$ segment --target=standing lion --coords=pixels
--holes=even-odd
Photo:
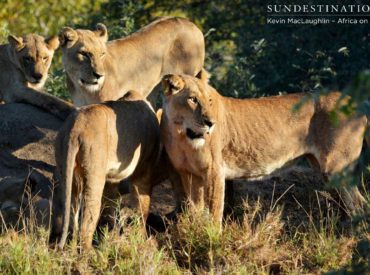
[[[337,126],[333,125],[329,115],[341,102],[341,93],[333,92],[314,100],[303,101],[305,94],[295,94],[254,99],[235,99],[222,96],[208,84],[206,78],[200,74],[200,79],[184,75],[168,75],[163,78],[165,97],[161,122],[161,132],[162,140],[172,163],[180,175],[182,184],[188,199],[194,207],[209,209],[215,221],[221,225],[224,203],[225,180],[243,178],[252,180],[265,178],[295,162],[300,157],[307,157],[313,167],[319,170],[326,179],[346,168],[353,166],[360,155],[368,119],[364,116],[355,115],[349,118],[340,113]],[[362,204],[364,199],[356,187],[341,189],[346,204],[350,210],[357,210]],[[302,102],[302,106],[297,112],[293,112],[293,107]]]
[[[79,235],[82,246],[85,250],[91,247],[93,237],[102,208],[103,190],[105,199],[104,204],[112,206],[109,202],[117,198],[119,194],[117,188],[119,182],[130,177],[131,193],[133,205],[142,216],[144,222],[148,215],[155,168],[160,158],[160,145],[159,124],[155,114],[149,103],[140,97],[140,95],[131,94],[120,100],[82,107],[79,111],[69,117],[60,131],[56,144],[56,151],[57,171],[60,181],[59,189],[61,197],[57,197],[54,203],[54,234],[61,235],[59,247],[63,248],[68,234],[70,215],[72,211],[75,231],[78,227],[78,219],[81,206],[82,218]]]

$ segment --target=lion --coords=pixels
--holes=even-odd
[[[78,197],[82,196],[82,217],[79,235],[82,249],[87,250],[91,248],[93,235],[97,225],[102,207],[102,199],[104,191],[103,205],[112,208],[113,201],[119,196],[118,187],[119,182],[130,177],[130,184],[133,207],[138,210],[145,222],[148,215],[152,185],[151,180],[160,156],[160,141],[159,124],[155,114],[149,103],[138,93],[131,93],[121,100],[86,106],[81,108],[67,119],[59,133],[56,143],[56,150],[57,172],[60,182],[58,189],[61,195],[54,204],[54,236],[61,236],[58,243],[59,249],[64,247],[68,233],[71,209],[73,213],[74,229],[78,228],[78,217],[81,203]]]
[[[74,104],[80,106],[120,99],[128,90],[136,90],[146,98],[160,82],[163,76],[170,73],[195,75],[203,68],[205,53],[204,38],[202,32],[192,23],[186,19],[166,17],[153,22],[130,36],[108,42],[108,32],[106,26],[99,23],[94,31],[81,29],[75,30],[69,27],[63,28],[59,35],[62,52],[62,61],[67,77],[67,85]],[[154,91],[150,98],[152,102],[156,100],[157,95]]]
[[[29,34],[21,37],[17,37],[11,34],[8,38],[9,44],[0,45],[0,65],[1,69],[0,76],[0,101],[4,101],[5,103],[18,102],[28,103],[41,108],[57,116],[64,120],[74,109],[73,105],[46,93],[40,92],[45,83],[54,53],[60,44],[57,35],[47,39],[39,35],[35,34]]]
[[[333,92],[314,100],[304,100],[306,95],[302,93],[253,99],[236,99],[222,96],[208,83],[204,71],[196,77],[181,75],[168,75],[163,78],[164,94],[163,113],[161,121],[161,139],[173,165],[180,175],[181,182],[191,206],[199,209],[208,208],[214,221],[221,226],[224,203],[225,180],[243,178],[249,180],[265,179],[291,165],[294,161],[303,156],[328,179],[345,168],[352,166],[358,158],[362,148],[364,136],[368,121],[365,115],[348,117],[338,114],[338,127],[332,124],[330,112],[346,101],[339,92]],[[364,199],[357,188],[343,189],[344,201],[351,211],[362,205]],[[302,104],[298,111],[292,111],[297,104]]]

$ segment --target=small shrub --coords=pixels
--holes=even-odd
[[[71,98],[66,85],[66,76],[64,71],[62,70],[54,70],[49,76],[46,83],[44,88],[46,92],[63,99],[66,100],[70,100]]]

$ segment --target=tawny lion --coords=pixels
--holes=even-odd
[[[66,26],[59,34],[63,56],[62,60],[67,76],[67,85],[75,105],[80,106],[112,100],[117,100],[130,90],[136,90],[146,98],[156,85],[160,83],[161,79],[165,74],[172,73],[195,75],[200,71],[203,66],[205,53],[204,38],[202,32],[192,23],[186,19],[166,17],[155,21],[127,37],[107,42],[108,38],[107,28],[102,24],[97,24],[97,29],[93,31],[80,29],[75,30]],[[154,94],[151,101],[155,100]]]
[[[294,113],[293,107],[304,99],[305,94],[295,94],[254,99],[236,99],[221,96],[216,90],[209,85],[203,72],[198,78],[182,75],[166,75],[163,80],[165,95],[161,125],[161,136],[169,157],[180,176],[183,187],[191,204],[200,208],[208,207],[215,221],[221,224],[224,205],[225,180],[238,178],[255,179],[262,179],[294,162],[299,157],[306,156],[312,165],[328,177],[355,163],[361,152],[365,130],[368,122],[367,117],[356,115],[348,118],[340,113],[338,126],[333,125],[329,115],[340,103],[341,93],[334,92],[315,100],[305,101],[300,109]],[[364,199],[357,188],[342,189],[346,203],[352,211],[361,206]]]
[[[0,100],[6,103],[17,102],[21,102],[33,105],[41,108],[57,116],[64,120],[74,109],[73,105],[46,93],[40,92],[44,85],[47,78],[49,68],[55,51],[59,45],[58,37],[52,37],[48,39],[35,34],[29,34],[21,37],[17,37],[11,34],[8,38],[9,44],[0,45]]]
[[[132,202],[142,215],[144,222],[148,215],[152,184],[151,179],[160,154],[159,125],[155,114],[148,102],[137,97],[126,97],[124,99],[117,101],[83,107],[73,115],[69,117],[60,132],[56,144],[56,152],[57,170],[59,175],[62,198],[58,198],[54,206],[55,223],[54,234],[61,235],[59,246],[63,249],[68,233],[71,209],[74,217],[74,228],[78,228],[78,218],[80,207],[80,195],[82,200],[82,218],[79,235],[82,246],[85,250],[91,247],[93,236],[101,211],[103,192],[108,204],[110,200],[116,199],[119,194],[116,187],[121,180],[130,177]]]

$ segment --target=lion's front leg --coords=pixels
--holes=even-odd
[[[68,102],[58,98],[50,94],[31,89],[31,88],[22,87],[21,92],[17,92],[12,95],[11,102],[16,102],[30,104],[38,107],[56,116],[62,120],[65,120],[70,114],[76,110],[76,109],[72,104]]]
[[[224,208],[225,190],[225,177],[222,169],[218,167],[219,168],[214,168],[209,171],[207,177],[207,190],[206,195],[207,199],[207,203],[213,218],[213,221],[218,224],[221,229],[222,225],[222,221]]]
[[[181,179],[185,193],[190,204],[190,209],[203,210],[204,208],[208,208],[212,216],[214,222],[218,224],[221,228],[223,214],[224,204],[225,179],[222,170],[209,169],[203,177],[188,173],[181,173]]]
[[[206,205],[205,204],[205,199],[204,197],[205,193],[205,189],[206,183],[203,178],[191,173],[180,173],[181,181],[184,193],[185,193],[186,199],[190,205],[189,204],[190,208],[194,208],[198,210],[203,210]]]

